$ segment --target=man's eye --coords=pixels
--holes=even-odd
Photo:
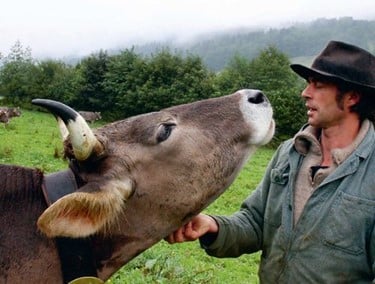
[[[314,83],[316,88],[320,88],[324,87],[325,84],[321,82],[317,81]]]
[[[158,130],[157,136],[156,138],[158,143],[160,143],[168,139],[171,134],[173,129],[174,129],[175,125],[176,124],[161,124]]]
[[[310,84],[311,84],[316,88],[321,88],[327,85],[327,82],[324,81],[317,78],[313,78],[311,77],[307,79],[307,83]]]

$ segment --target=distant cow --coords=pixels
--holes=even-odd
[[[241,90],[231,95],[168,108],[161,111],[137,116],[106,125],[93,131],[78,113],[64,104],[50,100],[36,99],[33,103],[46,108],[56,115],[63,135],[65,154],[70,160],[69,169],[44,176],[40,170],[0,164],[0,283],[64,283],[81,276],[91,275],[106,280],[125,264],[184,224],[200,212],[228,188],[250,155],[257,147],[266,143],[272,138],[274,127],[271,104],[259,90]]]
[[[9,119],[6,111],[0,109],[0,122],[4,123],[8,123],[9,121]]]
[[[18,107],[0,107],[0,122],[7,124],[8,124],[11,118],[15,117],[19,117],[21,114],[20,108]]]
[[[79,113],[87,122],[91,123],[97,120],[99,120],[103,117],[101,117],[101,112],[95,112],[83,111],[79,111]]]

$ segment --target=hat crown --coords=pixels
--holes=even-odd
[[[363,49],[353,45],[337,41],[330,41],[320,54],[314,60],[310,68],[299,64],[291,64],[292,70],[305,79],[316,76],[323,77],[336,82],[346,82],[358,89],[371,90],[372,93],[375,89],[375,56]]]
[[[321,53],[314,61],[311,67],[316,70],[324,72],[340,78],[346,81],[366,85],[375,86],[375,57],[370,53],[365,50],[355,46],[341,42],[335,41],[331,41]]]

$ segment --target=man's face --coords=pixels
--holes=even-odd
[[[339,125],[345,118],[349,110],[342,106],[342,104],[339,105],[336,98],[338,93],[338,89],[336,85],[330,82],[325,81],[313,78],[309,78],[306,86],[302,93],[302,97],[304,98],[306,102],[308,121],[309,124],[315,127],[324,128],[333,127],[331,126]]]

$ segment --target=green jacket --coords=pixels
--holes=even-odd
[[[270,163],[263,179],[257,188],[243,203],[240,211],[229,217],[214,216],[219,225],[219,232],[214,242],[206,246],[203,238],[200,242],[209,255],[220,257],[236,257],[242,254],[262,251],[259,275],[261,283],[375,283],[375,135],[373,123],[362,142],[346,160],[319,185],[307,202],[296,226],[293,225],[293,184],[303,157],[295,149],[292,139],[285,142],[278,149]]]

